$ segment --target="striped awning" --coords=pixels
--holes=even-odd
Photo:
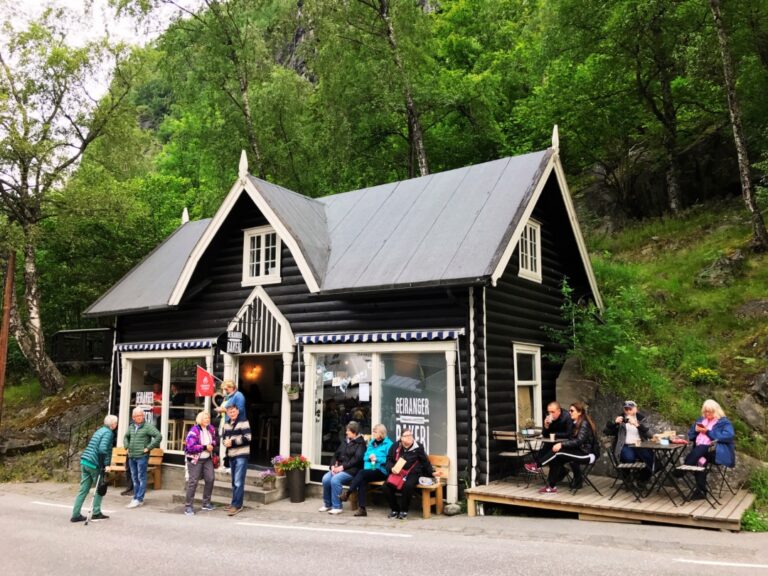
[[[347,343],[370,343],[424,341],[453,340],[465,334],[464,328],[450,329],[394,332],[337,333],[333,334],[301,334],[296,336],[296,342],[302,344],[324,344]]]
[[[214,342],[211,340],[191,340],[187,341],[176,341],[144,343],[122,343],[117,345],[117,350],[121,352],[146,351],[184,350],[201,349],[208,349],[212,347]]]

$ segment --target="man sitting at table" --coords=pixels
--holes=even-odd
[[[563,412],[561,406],[556,400],[548,404],[547,409],[547,415],[544,420],[543,427],[543,438],[549,438],[551,434],[555,434],[556,439],[570,438],[573,427],[573,422],[568,414]],[[525,468],[530,472],[538,472],[540,468],[540,463],[548,459],[551,455],[551,450],[552,444],[542,444],[541,448],[534,453],[534,462],[524,464]]]
[[[613,420],[608,422],[603,433],[607,436],[616,436],[616,442],[614,448],[614,453],[619,461],[623,463],[631,463],[642,461],[646,466],[637,477],[639,481],[647,481],[652,474],[654,465],[654,456],[651,450],[635,446],[641,441],[650,439],[651,434],[644,415],[638,411],[637,404],[631,400],[626,400],[623,405],[623,413],[619,415]]]

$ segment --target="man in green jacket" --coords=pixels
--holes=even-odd
[[[126,508],[136,508],[143,505],[147,482],[147,471],[149,454],[152,449],[159,447],[162,436],[155,426],[144,421],[144,409],[136,406],[132,412],[132,421],[125,434],[123,444],[128,453],[128,463],[131,473],[134,490],[134,497]]]
[[[103,426],[97,430],[91,438],[81,457],[81,479],[79,492],[76,497],[72,513],[71,522],[79,522],[87,520],[80,512],[85,499],[92,485],[97,484],[99,476],[105,474],[104,470],[110,463],[115,429],[118,423],[118,418],[113,415],[109,415],[104,418]],[[102,497],[98,492],[94,495],[92,514],[92,521],[103,520],[109,518],[101,512],[101,505]]]

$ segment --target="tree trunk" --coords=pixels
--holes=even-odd
[[[40,381],[41,388],[44,395],[49,396],[58,393],[64,386],[64,377],[46,353],[40,311],[39,279],[35,261],[35,246],[28,236],[25,243],[24,258],[24,295],[28,318],[24,321],[19,313],[14,293],[12,295],[11,318],[10,323],[11,329],[22,352]]]
[[[429,174],[428,160],[424,143],[423,132],[417,107],[414,101],[412,90],[399,53],[394,29],[389,12],[389,5],[388,0],[379,0],[379,14],[386,27],[386,34],[388,43],[392,52],[394,62],[401,76],[404,87],[404,97],[407,115],[409,147],[412,153],[408,156],[415,156],[420,176],[425,176]]]
[[[750,165],[742,122],[740,105],[736,92],[736,84],[734,66],[729,43],[729,38],[722,19],[719,0],[709,0],[709,5],[713,16],[721,53],[728,106],[737,154],[743,199],[751,216],[753,232],[752,244],[754,249],[761,251],[768,251],[768,233],[761,213],[757,205],[751,180]]]

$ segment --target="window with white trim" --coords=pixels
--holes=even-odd
[[[538,346],[519,344],[513,344],[514,367],[515,373],[515,392],[517,427],[522,429],[528,422],[532,422],[539,427],[542,423],[541,412],[541,352]]]
[[[519,243],[519,276],[539,283],[542,281],[541,266],[541,249],[540,232],[541,228],[540,224],[530,219],[523,230]]]
[[[271,226],[263,226],[255,228],[244,230],[243,261],[243,269],[242,286],[249,286],[274,283],[280,282],[280,254],[281,242],[279,237]]]

